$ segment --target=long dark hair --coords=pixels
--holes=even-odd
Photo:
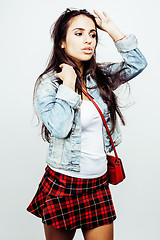
[[[107,104],[110,115],[110,119],[112,124],[111,133],[113,133],[116,124],[117,114],[118,114],[121,120],[123,125],[125,125],[124,119],[118,105],[117,97],[113,91],[121,84],[119,80],[119,74],[121,70],[113,75],[109,72],[104,71],[104,65],[101,63],[96,63],[96,54],[95,50],[94,53],[90,60],[84,62],[83,75],[84,76],[80,76],[80,70],[77,65],[65,52],[61,47],[61,43],[66,40],[66,36],[69,25],[69,20],[74,17],[82,14],[92,19],[95,24],[96,28],[96,32],[99,27],[96,22],[94,15],[90,14],[86,9],[76,10],[78,9],[71,9],[67,8],[61,15],[57,20],[51,27],[51,38],[53,42],[53,47],[47,67],[43,73],[41,73],[36,82],[34,87],[33,98],[33,104],[35,107],[35,93],[38,86],[42,80],[43,75],[52,72],[52,73],[56,72],[60,72],[61,70],[59,66],[62,63],[66,63],[72,66],[76,72],[77,76],[75,87],[75,90],[78,90],[78,93],[82,95],[81,85],[82,83],[81,77],[85,80],[88,73],[95,79],[97,87],[99,88],[101,97],[102,97],[103,101]],[[42,122],[41,135],[44,141],[47,140],[49,143],[50,139],[50,133],[44,124]],[[98,32],[96,35],[96,47],[98,43]],[[59,78],[60,85],[62,82]],[[39,120],[37,112],[36,114]],[[123,61],[122,66],[123,68]]]

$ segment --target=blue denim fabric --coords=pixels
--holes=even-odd
[[[51,74],[45,74],[41,82],[36,91],[37,107],[38,112],[41,119],[51,134],[51,136],[46,159],[47,164],[52,167],[79,172],[80,170],[81,146],[81,133],[80,112],[81,96],[70,88],[62,84],[59,85],[58,79]],[[146,60],[138,48],[138,44],[135,35],[131,34],[127,35],[127,39],[123,39],[114,43],[117,49],[123,58],[124,63],[122,71],[120,73],[119,78],[122,83],[127,80],[128,81],[138,75],[147,65]],[[104,115],[106,122],[109,116],[107,105],[103,101],[100,95],[98,87],[94,89],[87,89],[88,93],[99,103],[103,110]],[[117,121],[115,130],[112,136],[115,147],[122,141],[121,132]],[[103,126],[104,149],[106,153],[111,152],[112,148],[105,127]],[[104,68],[112,73],[117,72],[121,67],[121,63],[116,63],[109,67],[107,63],[103,64]],[[86,78],[87,87],[91,87],[97,85],[89,73]],[[109,129],[111,129],[111,122],[108,122]]]

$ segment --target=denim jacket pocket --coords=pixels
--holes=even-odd
[[[54,158],[55,160],[53,161],[55,161],[61,157],[64,147],[64,145],[65,139],[61,138],[57,138],[53,136],[51,136],[49,145],[48,150],[48,155],[50,158]]]

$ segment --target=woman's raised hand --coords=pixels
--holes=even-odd
[[[102,14],[95,10],[93,10],[94,12],[97,16],[95,18],[97,24],[100,29],[108,33],[113,40],[116,41],[120,40],[121,39],[126,38],[125,36],[114,23],[109,17],[105,11],[103,11],[103,14]]]
[[[96,22],[100,29],[106,31],[107,31],[108,27],[112,22],[112,21],[109,17],[105,11],[103,11],[103,14],[102,14],[95,10],[93,10],[94,12],[97,16],[98,17],[95,17]]]
[[[64,63],[60,64],[59,67],[63,70],[60,72],[55,74],[56,77],[61,79],[63,82],[63,84],[73,89],[74,91],[75,89],[75,84],[77,76],[77,75],[74,69],[71,65]]]

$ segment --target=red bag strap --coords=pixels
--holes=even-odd
[[[113,141],[111,135],[106,122],[102,113],[100,109],[91,96],[82,88],[82,90],[87,97],[91,100],[99,112],[101,116],[103,122],[106,128],[108,134],[110,138],[111,143],[116,157],[118,161],[118,157]]]

